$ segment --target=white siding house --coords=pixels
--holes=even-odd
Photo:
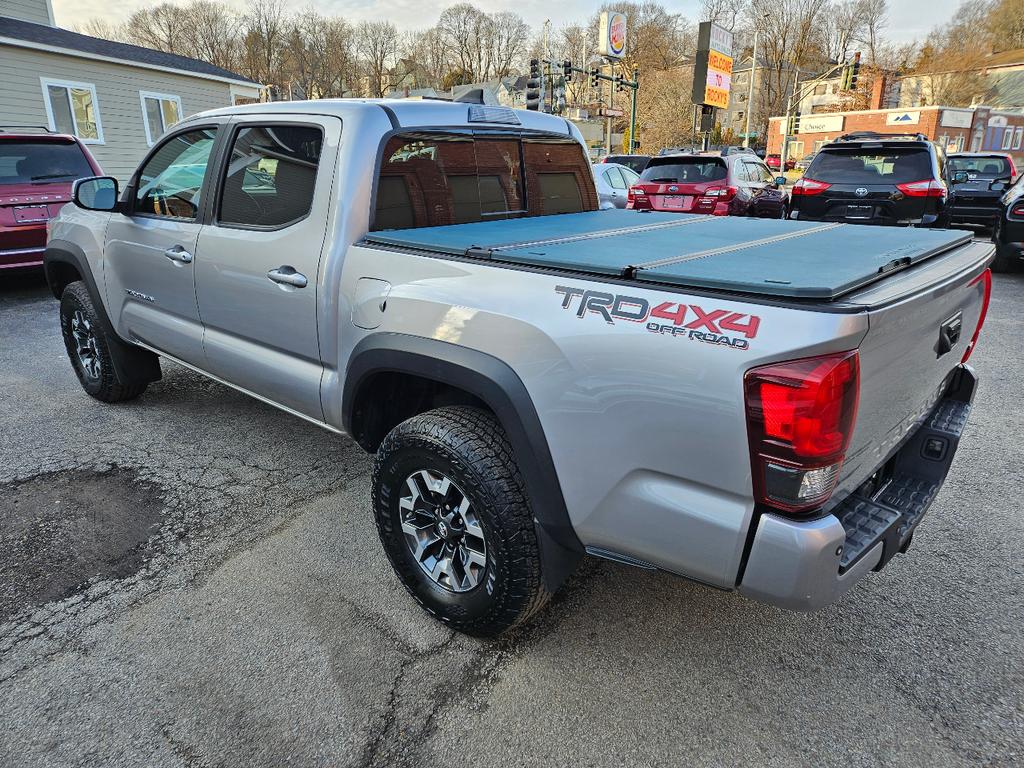
[[[39,125],[58,132],[75,134],[88,146],[106,173],[125,181],[157,137],[181,118],[204,110],[260,99],[260,84],[208,63],[189,58],[87,36],[52,26],[48,0],[0,0],[0,73],[0,125]]]

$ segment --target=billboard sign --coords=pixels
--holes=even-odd
[[[606,11],[601,13],[600,26],[599,55],[609,58],[621,59],[625,53],[626,43],[626,29],[627,17],[622,13]]]
[[[692,99],[695,103],[723,109],[729,105],[733,64],[732,53],[733,40],[732,33],[711,22],[702,22],[699,27],[698,44],[695,61],[693,94]]]

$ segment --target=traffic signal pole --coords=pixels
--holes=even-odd
[[[856,86],[860,63],[861,52],[856,52],[852,62],[845,62],[834,66],[823,74],[814,79],[807,82],[804,87],[800,89],[794,88],[794,92],[787,101],[783,127],[783,135],[779,167],[780,173],[785,173],[785,165],[788,158],[788,147],[791,130],[792,111],[794,102],[798,105],[812,88],[822,81],[830,78],[840,70],[844,70],[844,77],[841,87],[845,85],[845,90],[853,90]],[[792,136],[798,132],[794,127]],[[797,120],[799,117],[799,112],[797,112]]]

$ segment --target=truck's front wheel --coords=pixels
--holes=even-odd
[[[500,425],[484,410],[466,407],[445,407],[410,418],[387,435],[377,454],[373,476],[373,503],[378,530],[388,557],[405,587],[428,612],[459,631],[477,635],[495,635],[526,620],[541,608],[549,598],[542,581],[539,548],[525,486],[510,445]]]
[[[63,338],[69,358],[83,388],[92,397],[108,403],[118,402],[138,397],[146,388],[146,384],[128,384],[121,381],[111,359],[110,343],[86,285],[80,281],[69,284],[63,291],[60,306],[60,321]]]

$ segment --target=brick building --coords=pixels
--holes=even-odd
[[[1024,167],[1024,113],[997,110],[986,107],[958,108],[931,106],[911,109],[881,109],[801,115],[799,132],[789,138],[789,156],[798,159],[817,150],[824,144],[844,134],[859,131],[873,131],[879,133],[921,133],[946,148],[946,152],[967,151],[998,151],[1012,154],[1016,167]],[[772,117],[766,144],[768,153],[781,153],[784,117]]]

